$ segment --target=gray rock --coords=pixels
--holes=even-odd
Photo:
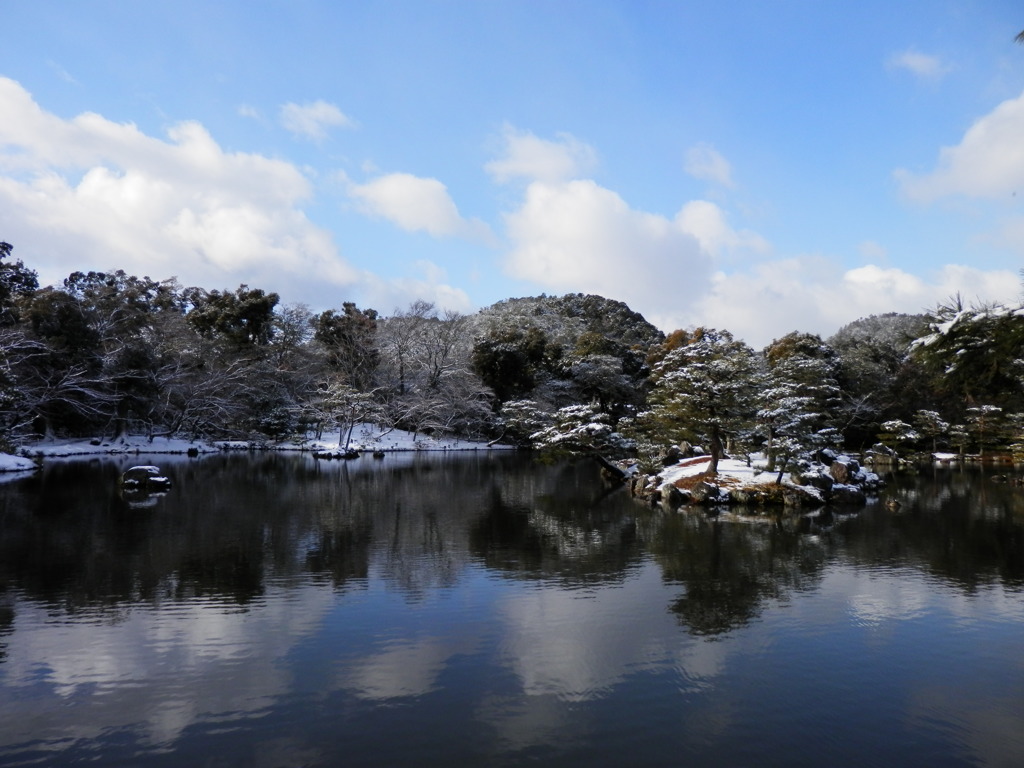
[[[132,467],[125,471],[120,478],[120,483],[123,488],[133,490],[143,490],[148,491],[165,490],[171,486],[170,478],[164,477],[157,466],[145,465]]]
[[[667,483],[661,487],[661,505],[667,510],[674,511],[687,502],[687,494],[676,486]]]
[[[830,502],[835,505],[848,506],[863,506],[866,502],[866,494],[858,487],[853,485],[843,484],[838,484],[833,487]]]

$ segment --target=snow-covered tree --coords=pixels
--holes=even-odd
[[[894,419],[882,423],[880,432],[878,438],[883,444],[892,448],[896,448],[902,445],[915,443],[921,439],[921,434],[915,430],[913,426],[899,419]]]
[[[984,304],[968,307],[957,295],[928,314],[929,332],[914,342],[913,353],[931,373],[938,393],[948,398],[950,409],[970,407],[982,402],[1012,410],[1024,408],[1024,305]]]
[[[986,404],[967,408],[967,426],[977,445],[980,454],[984,456],[986,447],[995,442],[1001,437],[1004,424],[1003,417],[1003,409],[997,406]]]
[[[651,378],[653,385],[647,408],[633,420],[633,430],[642,448],[650,452],[686,440],[708,444],[711,456],[710,472],[715,474],[720,459],[724,456],[727,440],[749,429],[755,411],[753,400],[757,384],[758,363],[753,350],[743,342],[735,340],[728,331],[700,328],[685,335],[683,342],[672,348],[655,364]]]
[[[553,411],[530,399],[508,401],[501,406],[497,425],[502,431],[499,439],[524,447],[529,447],[533,446],[532,437],[553,424]]]
[[[921,436],[926,439],[930,439],[932,443],[932,450],[934,453],[937,449],[938,438],[947,435],[950,429],[950,425],[947,421],[943,420],[938,412],[933,410],[921,409],[914,414],[913,422]]]
[[[606,458],[608,454],[622,453],[633,448],[633,441],[614,430],[609,415],[602,411],[596,403],[569,406],[559,409],[551,415],[549,424],[529,437],[538,449],[561,450],[583,454],[594,458],[607,470],[620,479],[625,479],[625,473]]]
[[[927,330],[924,315],[889,313],[859,319],[848,324],[827,340],[837,357],[838,368],[835,376],[841,388],[841,402],[837,413],[846,440],[856,445],[872,439],[880,422],[894,418],[909,419],[913,410],[929,404],[928,378],[922,373],[920,363],[910,356],[911,343]]]
[[[765,447],[770,471],[785,469],[792,460],[808,455],[822,448],[839,446],[842,436],[837,425],[836,413],[840,403],[840,390],[835,377],[837,365],[833,351],[817,335],[792,333],[768,346],[764,352],[767,368],[763,386],[759,392],[757,418],[767,438]]]
[[[381,323],[379,337],[382,353],[377,378],[381,385],[378,391],[382,418],[387,426],[418,431],[456,432],[467,434],[482,434],[493,419],[492,405],[493,393],[473,370],[471,355],[471,318],[455,311],[438,311],[433,304],[421,301]]]
[[[304,405],[302,414],[306,422],[312,425],[318,438],[328,428],[337,428],[339,435],[338,442],[341,449],[348,450],[352,433],[356,424],[372,420],[376,415],[378,407],[370,393],[360,392],[344,381],[341,377],[336,376],[320,382],[314,395]]]

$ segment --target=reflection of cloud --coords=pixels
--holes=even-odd
[[[356,694],[362,698],[379,700],[400,697],[425,695],[435,689],[437,679],[454,651],[451,645],[438,638],[428,638],[417,642],[395,643],[382,651],[360,660],[357,664],[351,665],[343,683],[347,687],[355,689]]]
[[[516,697],[489,697],[484,699],[477,708],[476,716],[479,721],[486,724],[496,732],[501,752],[518,752],[540,744],[569,748],[574,741],[585,738],[584,721],[580,718],[571,716],[571,712],[562,702],[550,697],[533,697],[525,700]]]
[[[17,605],[15,630],[7,640],[8,652],[4,665],[6,687],[46,685],[67,704],[56,708],[51,696],[9,697],[0,700],[0,744],[14,744],[37,738],[45,731],[53,743],[61,744],[65,738],[88,739],[118,727],[138,728],[144,742],[157,746],[173,744],[185,729],[203,718],[223,712],[256,714],[291,686],[290,674],[276,662],[301,638],[316,629],[336,597],[329,589],[290,590],[286,599],[275,599],[272,593],[258,611],[238,612],[237,606],[205,601],[165,605],[157,611],[137,607],[111,622],[109,614],[54,626],[46,611],[26,602]]]
[[[698,685],[721,671],[725,651],[721,645],[695,643],[680,644],[678,627],[663,605],[649,599],[653,580],[662,578],[660,568],[650,566],[620,586],[587,593],[569,592],[555,588],[537,590],[517,595],[499,606],[505,625],[503,650],[509,665],[520,678],[525,693],[531,696],[551,695],[567,701],[583,701],[606,695],[616,683],[639,671],[660,667],[668,662],[677,669],[686,686]],[[645,626],[645,636],[637,637],[636,626]]]
[[[891,621],[919,618],[927,611],[928,595],[925,585],[912,582],[906,583],[891,579],[878,580],[868,579],[865,585],[867,589],[850,594],[850,612],[859,623],[875,626]]]
[[[534,590],[516,592],[496,605],[502,628],[501,656],[520,681],[525,696],[486,697],[477,708],[476,719],[495,731],[505,749],[519,751],[539,746],[553,751],[572,750],[591,738],[591,722],[574,714],[576,705],[611,695],[615,686],[626,683],[633,676],[648,673],[673,675],[677,680],[676,690],[683,695],[711,696],[715,690],[715,679],[722,673],[735,646],[725,642],[709,642],[682,634],[666,606],[676,588],[663,582],[661,567],[647,562],[620,585],[591,590],[567,591],[558,587],[540,587]],[[713,711],[703,716],[718,729],[727,727],[728,712],[715,703]]]

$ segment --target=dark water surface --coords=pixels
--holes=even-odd
[[[0,765],[237,766],[831,766],[1024,766],[1024,490],[972,470],[896,477],[886,492],[904,503],[896,514],[875,503],[856,515],[751,521],[646,511],[621,493],[605,494],[591,464],[539,465],[512,454],[399,455],[341,463],[284,455],[132,458],[50,463],[38,477],[0,484]],[[153,461],[175,482],[169,494],[131,505],[116,494],[115,477],[129,465]]]

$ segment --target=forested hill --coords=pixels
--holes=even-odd
[[[130,433],[275,440],[334,431],[360,420],[417,431],[510,441],[522,445],[586,443],[595,448],[630,449],[650,456],[679,441],[727,446],[731,451],[770,450],[783,462],[798,462],[823,446],[860,449],[880,439],[902,449],[935,448],[1024,452],[1024,310],[1019,306],[966,306],[956,298],[923,316],[888,314],[857,320],[828,339],[796,331],[756,351],[722,329],[692,328],[663,333],[622,302],[587,294],[510,298],[468,316],[419,301],[387,317],[349,302],[317,314],[302,305],[282,305],[277,294],[265,288],[208,289],[129,275],[122,271],[73,273],[59,286],[39,287],[35,271],[15,258],[10,244],[0,242],[0,438],[9,445],[46,436],[113,436]]]
[[[564,336],[573,343],[584,333],[597,334],[626,346],[652,347],[664,341],[664,333],[650,323],[639,313],[632,310],[625,303],[595,295],[577,293],[556,297],[547,296],[506,299],[481,310],[479,314],[484,324],[506,324],[514,322],[538,327],[553,336]]]

